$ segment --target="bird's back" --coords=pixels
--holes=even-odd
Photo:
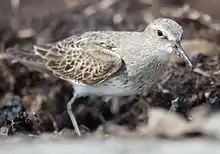
[[[45,68],[61,78],[69,81],[75,84],[95,84],[100,83],[104,81],[119,70],[122,65],[122,60],[120,55],[116,51],[120,50],[119,45],[119,40],[121,35],[117,35],[118,32],[110,32],[87,32],[80,35],[74,35],[66,39],[62,40],[50,45],[35,45],[32,52],[23,52],[22,50],[14,49],[9,49],[8,52],[10,56],[16,58],[24,63],[28,63],[33,64],[40,67]]]

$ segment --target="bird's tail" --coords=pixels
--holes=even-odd
[[[21,63],[29,68],[33,70],[36,70],[41,72],[48,73],[50,74],[46,68],[45,67],[46,60],[44,59],[40,56],[32,52],[30,52],[20,49],[13,48],[9,48],[6,53],[3,53],[4,60],[5,59],[9,59],[14,60]]]
[[[43,65],[45,62],[45,60],[39,56],[35,54],[32,52],[28,52],[24,50],[20,49],[13,48],[9,48],[5,54],[6,54],[6,58],[11,59],[17,60],[23,63],[32,63],[38,65]]]

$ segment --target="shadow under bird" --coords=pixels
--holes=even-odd
[[[147,91],[162,75],[165,71],[171,55],[173,53],[177,54],[181,57],[192,67],[190,60],[181,47],[180,43],[183,31],[182,27],[173,20],[164,18],[158,18],[150,23],[143,32],[113,31],[97,31],[87,32],[69,37],[65,39],[52,44],[40,45],[34,45],[32,51],[26,52],[14,48],[8,49],[7,54],[10,58],[13,58],[30,67],[40,70],[52,73],[62,79],[68,81],[72,84],[74,90],[72,98],[67,104],[67,110],[77,135],[81,135],[78,125],[72,110],[72,105],[77,98],[85,96],[110,96],[114,97],[121,96],[126,96],[140,94]]]

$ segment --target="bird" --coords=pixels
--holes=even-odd
[[[67,105],[67,111],[70,118],[76,134],[81,137],[81,134],[77,121],[72,110],[72,106],[76,100],[81,97],[90,96],[116,97],[142,94],[155,84],[165,72],[172,54],[177,54],[186,61],[191,68],[192,64],[189,58],[181,46],[181,44],[183,29],[176,21],[168,18],[157,18],[148,24],[143,31],[89,31],[79,34],[75,34],[64,39],[50,44],[37,45],[33,45],[32,49],[28,52],[24,52],[23,50],[14,48],[8,48],[6,53],[11,57],[28,66],[28,67],[32,67],[39,71],[43,71],[48,72],[60,78],[69,82],[73,88],[73,94]]]

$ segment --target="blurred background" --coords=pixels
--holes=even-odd
[[[66,105],[72,94],[71,86],[67,83],[54,77],[49,76],[29,69],[22,65],[13,61],[4,60],[4,53],[8,47],[16,47],[30,49],[33,44],[41,44],[53,42],[74,34],[95,30],[141,31],[142,31],[149,22],[159,17],[165,17],[173,19],[183,26],[184,32],[182,45],[192,60],[194,67],[191,71],[186,64],[177,57],[173,57],[168,70],[161,79],[159,83],[141,99],[137,96],[122,98],[116,110],[118,112],[112,112],[114,107],[111,102],[105,103],[99,98],[83,98],[78,100],[79,104],[73,108],[75,112],[82,131],[87,133],[96,131],[102,123],[97,115],[98,109],[107,121],[127,128],[133,130],[138,126],[147,123],[148,119],[148,115],[147,111],[149,106],[162,108],[168,111],[179,113],[188,120],[190,119],[190,112],[196,107],[203,105],[211,109],[219,110],[220,97],[219,93],[220,87],[220,66],[219,61],[220,25],[219,21],[220,17],[220,0],[211,0],[207,1],[201,0],[0,0],[0,98],[0,134],[5,134],[10,135],[19,133],[36,134],[55,131],[60,132],[66,128],[72,128],[71,123],[66,112]]]

